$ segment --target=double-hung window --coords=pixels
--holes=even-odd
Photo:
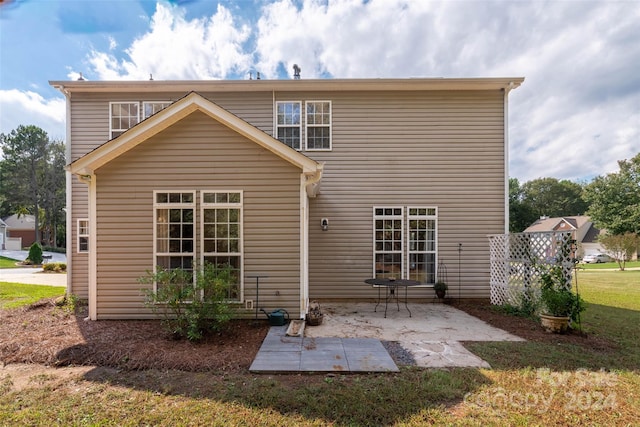
[[[373,269],[375,278],[406,278],[426,284],[432,284],[436,282],[437,260],[437,207],[374,207],[373,211],[374,235],[374,265]]]
[[[139,102],[110,102],[110,136],[112,139],[120,135],[135,125],[140,122],[140,109]]]
[[[331,150],[331,101],[306,101],[306,149],[310,151],[319,150]]]
[[[77,252],[81,253],[85,253],[89,252],[89,219],[78,219],[77,224]]]
[[[297,101],[289,101],[285,102],[276,102],[276,138],[293,149],[300,150],[301,148],[301,102]]]
[[[403,207],[375,207],[374,212],[374,269],[375,277],[380,278],[402,278],[403,254],[403,232],[404,226]]]
[[[242,299],[241,290],[242,262],[242,191],[202,191],[201,196],[201,208],[202,264],[208,263],[218,268],[230,268],[232,282],[227,290],[227,299],[237,301]]]
[[[163,191],[154,191],[154,217],[155,265],[167,270],[180,268],[189,272],[193,271],[193,263],[195,255],[195,192]]]
[[[408,246],[407,250],[408,258],[408,263],[407,267],[408,275],[408,279],[419,281],[423,283],[435,283],[436,279],[436,249],[437,241],[436,236],[437,208],[413,207],[407,209],[407,222]]]

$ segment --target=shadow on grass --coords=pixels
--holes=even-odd
[[[119,371],[111,369],[97,368],[84,375],[87,380],[170,396],[181,396],[196,399],[210,400],[234,406],[241,405],[246,408],[293,418],[302,416],[305,420],[342,425],[391,425],[415,416],[423,417],[425,413],[462,402],[467,393],[471,393],[490,381],[476,369],[432,370],[405,368],[400,373],[386,374],[325,375],[321,374],[279,375],[254,375],[248,374],[220,375],[213,373],[150,370],[144,371]]]

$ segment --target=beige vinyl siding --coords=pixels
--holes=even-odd
[[[300,94],[301,100],[321,98],[333,100],[333,150],[329,152],[305,152],[313,159],[326,162],[320,196],[310,201],[310,299],[363,299],[376,297],[377,292],[362,281],[372,276],[373,241],[372,234],[372,206],[438,207],[438,261],[446,264],[450,296],[458,297],[459,278],[462,298],[489,297],[489,259],[487,234],[504,232],[504,147],[503,92],[366,93]],[[418,298],[431,298],[434,292],[429,289],[412,289],[409,295]],[[328,232],[320,231],[320,219],[329,217],[330,225]],[[461,262],[462,269],[458,269],[458,243],[462,243]]]
[[[244,274],[261,273],[271,276],[260,283],[260,306],[266,309],[286,308],[292,316],[299,316],[300,258],[299,252],[300,214],[300,170],[249,141],[201,113],[194,113],[181,121],[96,171],[98,192],[97,209],[98,225],[97,315],[99,319],[150,317],[150,312],[143,307],[143,298],[137,278],[153,267],[153,190],[244,190]],[[244,287],[245,299],[255,300],[255,281],[245,278]],[[196,249],[200,250],[199,221],[196,227]],[[247,316],[253,316],[255,312],[240,310]]]

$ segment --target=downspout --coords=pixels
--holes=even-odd
[[[96,204],[97,200],[96,195],[96,174],[78,175],[80,181],[88,185],[89,217],[89,242],[88,265],[88,317],[84,320],[97,320],[97,221]]]
[[[309,199],[306,188],[307,178],[303,172],[300,177],[300,292],[299,299],[300,319],[305,319],[309,300],[308,294],[309,278],[308,271],[309,253],[309,217],[308,213]]]

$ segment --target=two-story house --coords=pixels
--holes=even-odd
[[[446,270],[452,297],[489,298],[489,256],[487,235],[507,232],[508,93],[522,83],[523,78],[267,80],[219,81],[52,81],[67,98],[68,218],[68,291],[88,300],[90,319],[151,318],[137,279],[156,266],[191,268],[206,261],[232,266],[239,279],[229,291],[229,300],[237,302],[240,315],[252,316],[252,306],[259,297],[260,308],[286,308],[293,317],[304,317],[309,299],[371,300],[378,291],[363,282],[366,278],[389,275],[422,281],[424,287],[412,288],[408,298],[431,299],[437,274]],[[255,275],[262,275],[257,295]]]

